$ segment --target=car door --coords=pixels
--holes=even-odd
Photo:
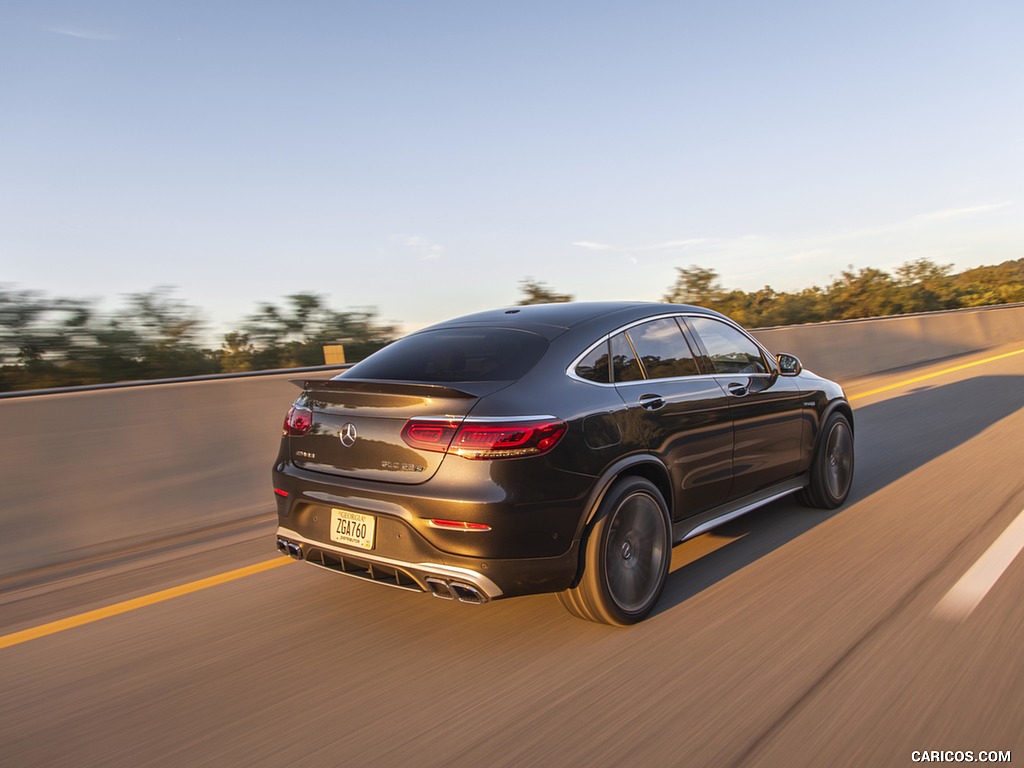
[[[724,502],[729,494],[733,470],[733,428],[729,397],[713,377],[702,376],[694,354],[675,317],[664,317],[635,325],[612,337],[610,345],[614,383],[638,425],[650,451],[661,459],[668,469],[673,487],[672,518],[678,519],[701,513]]]
[[[799,474],[804,396],[794,378],[780,376],[776,365],[750,336],[734,325],[713,317],[688,316],[685,322],[694,335],[704,360],[729,401],[734,427],[733,482],[728,498],[737,499]]]

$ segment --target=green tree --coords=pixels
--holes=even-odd
[[[943,265],[937,264],[928,259],[920,259],[902,264],[895,272],[901,311],[905,313],[931,311],[954,308],[958,305],[958,298],[951,275],[952,265]]]
[[[827,287],[825,298],[828,309],[828,319],[848,319],[884,316],[898,313],[901,308],[896,281],[887,272],[874,268],[864,268],[857,271],[851,266]]]
[[[245,372],[253,370],[256,351],[248,335],[241,331],[232,331],[225,334],[219,355],[221,371],[225,373]]]
[[[237,370],[246,370],[245,365],[251,365],[253,370],[322,365],[324,361],[322,347],[327,344],[344,343],[347,361],[355,362],[384,346],[396,337],[397,331],[394,325],[378,321],[375,308],[361,308],[344,311],[331,310],[320,295],[304,292],[287,296],[282,306],[269,303],[261,304],[256,313],[248,317],[242,329],[227,335],[221,353],[222,362],[228,356]]]
[[[720,302],[724,297],[724,291],[718,280],[718,273],[711,269],[692,265],[687,268],[676,268],[678,273],[675,284],[671,287],[668,293],[664,295],[663,300],[669,303],[682,304],[693,304],[708,307]]]
[[[1011,303],[1024,302],[1024,259],[1018,259],[991,266],[983,266],[965,271],[952,277],[954,288],[957,292],[959,305],[965,307],[984,306]]]
[[[572,295],[559,293],[550,288],[544,283],[527,277],[518,284],[523,296],[516,304],[521,306],[526,305],[553,303],[564,303],[574,300]]]

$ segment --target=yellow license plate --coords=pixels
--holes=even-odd
[[[332,508],[330,535],[331,541],[368,550],[372,550],[374,546],[375,522],[374,516],[357,513],[346,509]]]

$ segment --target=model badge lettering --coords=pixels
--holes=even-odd
[[[412,472],[424,472],[425,467],[408,463],[393,462],[385,460],[381,462],[381,468],[386,470]]]

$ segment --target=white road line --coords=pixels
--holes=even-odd
[[[950,590],[933,610],[933,614],[941,618],[958,621],[966,619],[986,595],[1021,551],[1024,550],[1024,510],[979,559]]]

